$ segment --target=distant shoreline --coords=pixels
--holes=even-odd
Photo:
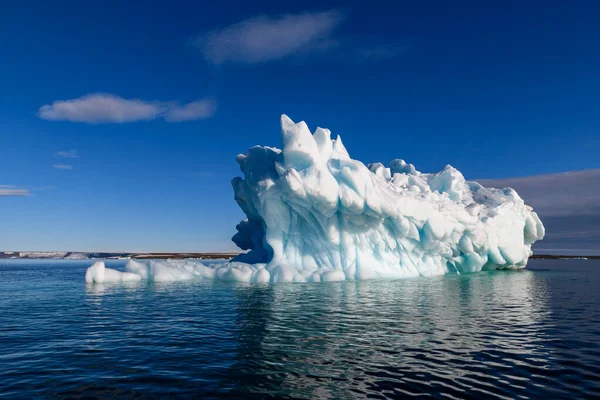
[[[100,259],[231,259],[240,253],[196,253],[192,252],[188,253],[127,253],[105,252],[15,252],[5,251],[0,253],[0,259],[56,259],[77,260]]]
[[[534,254],[528,259],[600,259],[600,255],[552,255]]]
[[[55,259],[78,260],[109,259],[231,259],[240,253],[197,253],[193,252],[187,253],[169,253],[165,252],[157,253],[123,253],[101,252],[16,252],[5,251],[0,253],[0,259]],[[529,259],[600,259],[600,255],[556,255],[534,254]]]

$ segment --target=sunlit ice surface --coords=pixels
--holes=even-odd
[[[440,172],[431,174],[423,173],[401,159],[395,159],[386,167],[380,163],[366,165],[350,157],[339,136],[333,141],[330,130],[318,128],[311,134],[305,122],[296,123],[283,114],[281,121],[281,149],[257,146],[236,157],[244,176],[232,180],[236,200],[247,217],[237,225],[238,232],[232,239],[245,253],[226,263],[208,263],[196,261],[130,261],[123,272],[105,268],[102,263],[96,263],[87,272],[86,281],[90,283],[144,280],[166,281],[198,279],[250,282],[309,282],[399,278],[471,273],[486,270],[524,268],[531,253],[531,245],[545,236],[544,226],[537,215],[512,188],[498,189],[486,188],[475,182],[466,181],[459,171],[448,165]]]

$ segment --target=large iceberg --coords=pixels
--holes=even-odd
[[[249,250],[229,262],[211,263],[192,261],[171,261],[129,262],[124,273],[96,265],[87,270],[86,282],[145,279],[163,281],[199,278],[254,282],[308,282],[426,276],[469,273],[484,270],[524,268],[531,253],[531,245],[544,237],[544,227],[537,215],[512,188],[499,189],[485,188],[476,182],[467,181],[459,171],[448,165],[439,173],[423,174],[401,159],[395,159],[386,167],[380,163],[366,165],[350,157],[339,136],[333,141],[330,130],[317,128],[312,135],[305,122],[295,123],[284,114],[281,118],[281,149],[256,146],[236,158],[244,175],[232,180],[236,200],[247,217],[237,225],[237,232],[232,239],[241,250]]]

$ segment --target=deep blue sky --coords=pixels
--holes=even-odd
[[[238,172],[235,156],[255,144],[279,146],[279,115],[285,113],[295,120],[306,120],[310,128],[326,127],[341,135],[352,157],[367,162],[404,158],[423,172],[437,171],[450,163],[470,179],[496,179],[600,168],[600,3],[592,1],[496,1],[303,2],[95,1],[20,1],[4,2],[0,16],[0,185],[13,185],[2,190],[26,190],[31,196],[0,196],[0,250],[27,250],[221,251],[234,248],[229,239],[243,215],[237,208],[229,182]],[[217,106],[215,111],[191,121],[171,122],[165,110],[154,119],[120,123],[86,123],[62,116],[41,119],[40,107],[99,93],[155,104],[186,104],[201,99]],[[228,44],[227,40],[254,33],[249,42]],[[269,34],[283,37],[274,53]],[[297,29],[286,30],[281,17],[297,24]]]

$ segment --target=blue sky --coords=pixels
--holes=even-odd
[[[424,172],[436,172],[449,163],[470,179],[502,180],[545,174],[547,185],[524,197],[535,206],[540,194],[556,188],[568,193],[573,179],[554,173],[600,169],[600,42],[599,5],[594,1],[420,2],[303,2],[93,1],[24,1],[4,3],[0,19],[0,160],[0,250],[218,251],[235,249],[229,239],[243,215],[234,202],[230,179],[239,174],[235,156],[255,144],[279,146],[279,117],[282,113],[341,135],[352,157],[367,162],[403,158]],[[574,217],[565,216],[564,208],[579,209],[578,204],[557,202],[544,212],[548,218],[569,218],[570,223],[554,223],[588,239],[585,243],[550,236],[550,247],[600,248],[598,227],[575,221],[600,221],[600,207],[587,207]],[[590,190],[573,198],[600,205],[600,176],[594,171],[577,175],[577,185]]]

